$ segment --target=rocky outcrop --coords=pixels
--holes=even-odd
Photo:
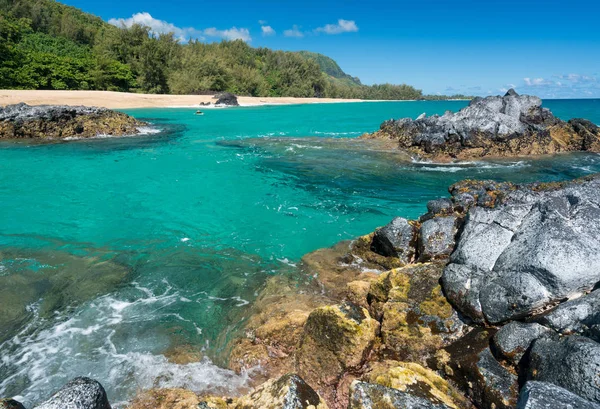
[[[577,395],[555,385],[543,382],[530,381],[522,388],[517,406],[517,409],[600,409],[600,405],[591,402],[583,399]]]
[[[105,390],[99,382],[85,377],[73,379],[51,397],[50,399],[35,407],[35,409],[111,409]]]
[[[600,178],[595,176],[564,184],[548,185],[513,186],[509,192],[497,192],[494,207],[472,207],[467,215],[455,249],[442,277],[442,286],[447,297],[458,310],[476,322],[496,324],[515,319],[526,317],[567,299],[575,297],[591,290],[600,280],[600,241],[596,240],[600,233]]]
[[[226,92],[222,93],[221,93],[216,96],[217,100],[215,104],[215,105],[220,106],[239,106],[239,104],[237,98],[234,94]]]
[[[380,385],[357,381],[351,385],[348,409],[370,409],[383,408],[424,409],[449,409],[448,406],[441,404],[435,404],[425,399],[417,397],[407,393],[402,392],[396,389],[385,387]]]
[[[32,106],[22,103],[0,108],[0,139],[33,139],[46,140],[72,138],[88,138],[103,135],[122,136],[139,134],[139,127],[147,125],[123,113],[102,108],[78,106],[60,106],[48,105]]]
[[[390,139],[397,142],[399,148],[407,151],[420,158],[442,161],[457,159],[461,160],[485,157],[499,157],[549,154],[574,151],[600,151],[600,129],[590,122],[582,119],[575,119],[565,122],[557,118],[547,109],[542,107],[541,98],[527,95],[519,95],[512,89],[504,96],[495,96],[473,99],[469,105],[456,113],[448,111],[442,116],[421,116],[415,120],[409,118],[385,121],[378,132],[363,137]]]

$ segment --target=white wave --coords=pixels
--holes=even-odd
[[[145,322],[152,322],[170,317],[183,322],[192,323],[198,335],[203,331],[193,322],[177,313],[167,311],[167,307],[181,300],[181,295],[168,286],[162,293],[158,294],[147,288],[134,283],[134,288],[140,291],[139,297],[132,301],[111,296],[100,297],[71,317],[58,317],[51,323],[37,315],[38,305],[32,306],[35,316],[19,334],[0,345],[0,373],[11,374],[0,380],[0,396],[19,395],[15,397],[28,407],[49,397],[51,393],[76,376],[88,376],[102,382],[115,408],[125,407],[126,401],[139,391],[151,388],[186,388],[198,393],[235,394],[246,386],[248,380],[247,375],[237,375],[231,371],[217,367],[209,360],[183,365],[172,364],[163,354],[152,352],[156,347],[156,335],[147,335],[144,330],[139,330]],[[247,305],[248,301],[234,296],[238,306]]]
[[[138,127],[137,129],[139,133],[137,134],[140,135],[148,135],[157,134],[161,132],[161,129],[149,126],[144,126],[142,127]]]
[[[523,168],[531,166],[531,163],[527,161],[507,162],[496,162],[474,161],[438,163],[427,161],[412,160],[413,164],[417,166],[410,168],[403,167],[407,170],[412,170],[436,172],[448,172],[453,173],[461,171],[500,169]]]

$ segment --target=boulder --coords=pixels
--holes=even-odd
[[[528,371],[528,379],[538,381],[552,383],[595,403],[600,403],[600,344],[592,340],[576,335],[560,339],[543,338],[535,341],[531,350]]]
[[[343,374],[349,371],[355,371],[362,366],[375,341],[379,325],[377,321],[371,318],[367,310],[349,303],[345,303],[338,305],[320,307],[311,312],[304,327],[304,331],[296,357],[299,374],[318,390],[327,400],[332,399],[330,388],[336,385]]]
[[[442,286],[447,297],[458,310],[476,322],[496,324],[529,316],[548,308],[565,299],[572,298],[592,289],[600,280],[600,241],[596,240],[600,233],[600,177],[594,176],[560,184],[519,186],[509,191],[491,207],[471,207],[466,218],[455,249],[442,277]]]
[[[35,407],[35,409],[111,409],[105,390],[99,382],[85,377],[80,377],[74,379],[65,385],[48,400]]]
[[[451,254],[454,249],[455,243],[455,237],[458,231],[457,224],[459,219],[455,216],[447,216],[443,217],[436,217],[422,223],[419,233],[418,240],[418,255],[420,263],[432,260],[447,258]]]
[[[218,98],[216,104],[216,105],[235,106],[239,106],[239,104],[237,98],[234,94],[226,92],[223,93],[219,94],[218,93]]]
[[[388,225],[376,230],[371,245],[371,250],[378,254],[387,257],[397,257],[406,263],[413,262],[415,255],[416,233],[416,229],[413,223],[401,217],[397,217],[391,221]]]
[[[301,378],[297,375],[293,374],[288,374],[277,380],[271,380],[262,385],[250,394],[238,399],[232,406],[232,409],[327,409],[327,405],[313,389]]]
[[[523,356],[535,340],[545,335],[553,334],[551,330],[543,326],[536,323],[524,323],[513,321],[502,327],[493,337],[493,344],[498,355],[502,358],[507,360],[516,365],[520,362]]]
[[[445,405],[450,408],[457,409],[471,408],[472,404],[452,385],[432,370],[424,367],[416,363],[389,361],[372,364],[363,380],[370,383],[396,389],[417,398],[426,399],[430,404],[441,405]]]
[[[563,335],[578,334],[595,337],[596,341],[600,340],[596,335],[595,327],[600,325],[600,290],[596,290],[588,295],[563,303],[551,311],[541,316],[536,317],[536,321],[543,325],[553,329]]]
[[[586,400],[564,389],[553,384],[542,382],[530,381],[525,384],[520,393],[517,409],[600,409],[600,405],[594,403]]]
[[[383,408],[422,409],[446,409],[449,407],[442,404],[435,404],[425,399],[413,396],[408,393],[402,392],[396,389],[386,387],[379,385],[356,381],[351,385],[348,409],[372,409]]]
[[[442,293],[439,281],[443,268],[443,262],[414,264],[384,273],[370,287],[368,298],[372,315],[381,322],[381,335],[384,349],[393,359],[423,362],[440,348],[447,345],[462,335],[466,327]]]
[[[11,399],[0,399],[0,409],[25,409],[25,407],[19,402],[15,400]]]
[[[85,138],[94,137],[100,135],[111,135],[118,136],[139,134],[139,127],[148,125],[123,113],[102,108],[79,106],[69,106],[47,105],[32,106],[23,103],[0,108],[0,139],[21,139],[25,138],[46,139]]]
[[[468,106],[455,113],[447,113],[443,115],[421,116],[414,120],[410,118],[386,121],[381,126],[379,131],[364,138],[379,138],[397,141],[399,148],[421,158],[443,161],[454,159],[462,160],[490,156],[498,157],[548,154],[562,152],[588,150],[597,152],[600,148],[597,131],[593,127],[578,122],[568,123],[557,118],[547,109],[542,107],[542,100],[536,96],[520,95],[513,91],[509,91],[503,96],[492,96],[484,98],[474,98]]]

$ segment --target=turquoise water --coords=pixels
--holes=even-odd
[[[219,368],[207,358],[214,357],[223,344],[221,335],[239,326],[238,316],[246,310],[268,276],[276,274],[301,274],[296,265],[305,253],[369,232],[396,216],[416,217],[424,212],[426,201],[445,195],[450,184],[465,178],[490,178],[520,182],[560,180],[600,171],[600,155],[578,154],[539,159],[486,162],[444,166],[412,163],[354,137],[377,129],[382,120],[461,109],[467,102],[399,102],[250,107],[205,111],[205,116],[193,116],[195,109],[147,109],[126,111],[149,122],[161,132],[129,138],[111,138],[51,144],[0,143],[0,296],[6,300],[0,314],[0,396],[16,396],[31,405],[76,375],[93,376],[105,385],[113,402],[125,402],[136,390],[156,386],[183,386],[199,391],[216,388],[237,389],[246,379]],[[584,117],[600,124],[600,100],[544,101],[561,118]],[[164,355],[180,345],[196,347],[208,357],[202,362],[185,365],[170,364]]]

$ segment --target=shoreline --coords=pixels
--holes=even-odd
[[[142,94],[107,91],[68,91],[46,90],[0,90],[0,106],[4,106],[23,102],[32,105],[68,105],[73,106],[78,105],[93,106],[112,109],[158,108],[198,108],[203,103],[215,101],[212,95],[182,95]],[[272,105],[287,105],[321,103],[379,102],[366,100],[350,99],[312,98],[278,97],[251,97],[241,96],[237,98],[241,107]],[[202,108],[215,108],[205,106]]]

